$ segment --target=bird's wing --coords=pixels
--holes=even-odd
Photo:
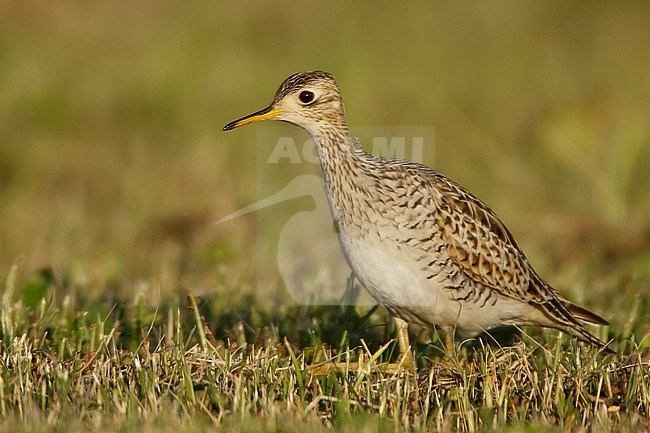
[[[450,259],[472,280],[503,295],[536,305],[548,319],[544,326],[558,326],[581,339],[602,348],[603,343],[595,337],[584,327],[583,323],[607,325],[607,321],[601,317],[568,301],[551,287],[535,272],[509,230],[489,207],[462,187],[427,167],[425,175],[431,196],[436,201],[435,223],[445,242]],[[423,173],[420,166],[418,172]]]
[[[466,190],[435,171],[435,176],[429,176],[433,189],[439,191],[436,218],[437,225],[447,243],[448,252],[451,258],[469,278],[504,295],[526,302],[542,303],[554,297],[552,289],[543,283],[532,268],[510,231],[490,208]]]

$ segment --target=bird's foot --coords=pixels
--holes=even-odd
[[[327,375],[333,372],[347,373],[362,372],[368,373],[375,372],[385,374],[408,373],[412,373],[416,372],[416,364],[412,353],[410,350],[405,353],[400,353],[399,358],[397,362],[381,363],[376,363],[376,356],[370,357],[360,354],[357,362],[342,362],[326,361],[308,366],[307,371],[312,374],[318,376]]]

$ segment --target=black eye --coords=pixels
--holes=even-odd
[[[316,95],[311,91],[306,90],[299,93],[299,100],[304,104],[312,103]]]

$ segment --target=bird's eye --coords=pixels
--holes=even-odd
[[[304,104],[308,104],[314,101],[315,96],[314,92],[306,90],[303,91],[299,93],[299,100]]]

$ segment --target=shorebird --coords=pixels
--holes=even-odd
[[[299,126],[310,134],[316,146],[326,186],[326,193],[343,254],[359,281],[378,303],[388,309],[397,321],[399,349],[407,363],[412,363],[408,334],[408,323],[429,327],[440,327],[450,336],[456,330],[477,334],[502,325],[532,325],[559,329],[610,352],[602,342],[587,330],[584,324],[607,325],[607,321],[598,315],[569,301],[543,280],[534,269],[508,228],[490,208],[460,185],[427,166],[414,162],[380,157],[367,153],[350,133],[346,120],[342,95],[332,75],[322,70],[292,74],[282,83],[268,107],[227,124],[224,131],[261,120],[279,120]]]

